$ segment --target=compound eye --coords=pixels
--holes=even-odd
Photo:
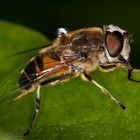
[[[123,46],[123,36],[120,32],[116,31],[112,32],[107,32],[106,37],[106,44],[109,54],[113,57],[115,57],[119,55],[122,50]]]

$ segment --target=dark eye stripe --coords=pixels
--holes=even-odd
[[[106,44],[109,54],[113,57],[115,57],[119,55],[122,50],[123,46],[123,36],[120,32],[116,31],[112,32],[114,33],[108,32],[106,35]]]

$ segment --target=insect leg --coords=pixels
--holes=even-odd
[[[28,129],[23,135],[24,136],[29,135],[27,134],[31,133],[32,129],[33,128],[37,118],[40,108],[40,86],[45,86],[54,85],[54,83],[57,84],[55,83],[61,82],[70,78],[74,75],[72,74],[64,74],[66,75],[62,75],[51,79],[45,81],[41,83],[40,84],[37,88],[36,101],[36,110],[33,117],[30,127]]]
[[[134,80],[132,77],[132,73],[134,70],[137,71],[131,67],[131,68],[128,69],[128,79],[131,81],[136,82],[140,82],[139,80]]]
[[[99,69],[100,67],[100,71],[104,72],[108,72],[113,71],[116,67],[116,65],[114,64],[110,64],[106,65],[100,65]]]
[[[102,86],[95,81],[92,77],[85,72],[83,72],[83,75],[85,79],[94,84],[105,94],[107,95],[117,104],[125,111],[127,110],[127,107],[120,102],[107,90]]]
[[[24,133],[23,132],[23,136],[25,136],[29,134],[30,132],[31,134],[32,128],[33,128],[35,123],[38,116],[38,115],[40,108],[40,84],[37,88],[36,99],[36,110],[33,116],[31,124],[27,131]]]
[[[121,63],[117,63],[115,66],[115,64],[101,65],[99,66],[101,67],[99,67],[101,71],[106,72],[113,71],[116,67],[120,67],[123,66],[124,68],[128,68],[128,80],[135,82],[140,82],[140,80],[136,80],[132,78],[132,75],[133,71],[138,72],[140,72],[140,70],[132,68],[130,64],[124,65],[122,64],[121,66]],[[117,64],[118,64],[118,65],[117,66]]]

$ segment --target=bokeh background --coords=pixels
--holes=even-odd
[[[84,140],[103,139],[107,140],[111,139],[116,140],[120,139],[123,140],[129,139],[134,140],[140,140],[140,107],[140,93],[139,95],[140,88],[139,84],[129,82],[127,78],[127,72],[123,70],[120,70],[108,73],[102,73],[98,71],[91,74],[100,84],[104,86],[127,106],[129,110],[125,113],[107,97],[102,94],[98,88],[88,83],[86,83],[77,78],[70,81],[63,85],[59,85],[52,88],[43,88],[41,91],[42,103],[40,115],[33,133],[26,139],[33,140],[46,140],[46,138],[50,140],[58,139],[63,140],[77,140],[81,139]],[[2,90],[1,87],[7,90],[7,85],[3,85],[3,79],[12,73],[16,78],[12,77],[8,82],[7,78],[5,81],[10,83],[10,82],[14,82],[12,86],[16,87],[18,75],[13,74],[19,67],[22,63],[23,68],[25,63],[29,61],[32,56],[28,53],[15,57],[5,59],[6,55],[13,54],[19,51],[30,48],[39,47],[33,44],[40,44],[48,40],[41,34],[34,31],[39,31],[45,35],[52,41],[55,39],[55,32],[57,28],[62,27],[68,28],[70,30],[74,30],[80,28],[97,26],[101,27],[105,24],[115,24],[129,31],[134,37],[134,41],[131,45],[131,61],[133,66],[140,69],[140,2],[136,1],[110,0],[74,0],[66,1],[68,0],[56,1],[52,0],[40,1],[28,1],[27,3],[16,0],[10,2],[0,3],[0,19],[19,24],[29,28],[28,29],[18,25],[2,22],[0,21],[0,51],[0,62],[1,66],[0,71],[0,95]],[[35,98],[34,94],[30,94],[24,98],[16,102],[12,102],[9,96],[16,96],[13,94],[8,93],[4,99],[0,99],[0,139],[5,140],[11,140],[11,136],[21,139],[19,136],[27,127],[31,120],[35,105]],[[1,138],[1,133],[10,137],[7,139]],[[136,74],[136,79],[139,75],[140,80],[140,74]],[[11,64],[10,60],[14,61]]]
[[[2,19],[10,21],[21,24],[39,31],[43,33],[49,38],[52,40],[55,38],[55,30],[59,27],[65,27],[71,30],[72,30],[84,27],[100,26],[101,27],[105,24],[114,24],[119,26],[127,30],[134,35],[134,43],[131,45],[132,47],[131,59],[133,66],[140,68],[140,33],[139,29],[140,23],[140,2],[138,1],[125,1],[119,0],[115,1],[111,0],[70,0],[71,1],[63,0],[59,1],[55,0],[37,1],[39,2],[33,1],[28,1],[28,3],[16,0],[11,3],[12,2],[1,3],[0,6],[0,19]]]

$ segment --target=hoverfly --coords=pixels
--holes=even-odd
[[[29,93],[32,91],[36,90],[36,110],[33,117],[31,124],[27,131],[22,135],[26,136],[31,132],[34,125],[40,109],[40,88],[44,86],[52,86],[71,79],[72,78],[80,76],[83,80],[88,81],[96,85],[101,91],[107,95],[118,105],[125,111],[128,108],[119,101],[106,89],[95,81],[89,74],[89,73],[99,69],[103,72],[111,71],[119,67],[124,67],[128,69],[128,79],[135,82],[140,82],[131,78],[132,73],[133,69],[130,64],[129,56],[130,52],[130,43],[131,35],[126,31],[117,26],[111,25],[103,26],[103,28],[95,27],[78,29],[78,30],[68,32],[65,28],[59,28],[57,33],[57,37],[55,41],[50,46],[45,48],[38,52],[38,54],[33,58],[31,60],[22,71],[20,76],[18,80],[19,87],[22,91],[20,95],[15,98],[16,100]]]

